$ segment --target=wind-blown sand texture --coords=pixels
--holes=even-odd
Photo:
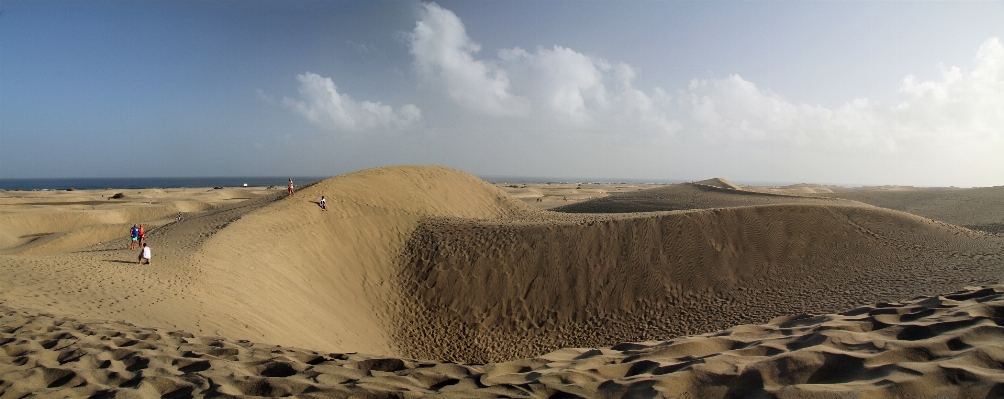
[[[472,376],[515,362],[531,362],[498,375],[530,374],[539,367],[529,359],[564,348],[605,347],[622,342],[645,342],[641,346],[657,348],[677,336],[708,333],[742,324],[761,324],[781,315],[834,313],[865,304],[954,291],[964,286],[998,284],[1004,267],[1004,237],[846,199],[752,192],[718,179],[611,195],[559,208],[564,213],[538,210],[475,177],[444,167],[392,167],[360,171],[322,181],[291,196],[263,191],[248,201],[213,205],[179,223],[166,220],[148,234],[155,264],[139,267],[124,235],[133,220],[122,219],[121,238],[67,246],[73,250],[24,251],[26,237],[62,234],[41,222],[8,225],[5,218],[31,220],[26,211],[5,191],[0,215],[6,248],[0,256],[0,303],[14,314],[52,314],[54,319],[122,320],[153,329],[172,349],[184,344],[168,332],[186,331],[203,337],[200,344],[250,341],[313,349],[334,361],[354,362],[373,358],[356,355],[336,359],[326,353],[369,353],[388,358],[432,360],[405,361],[404,370],[450,361],[478,363],[461,366]],[[730,396],[744,391],[710,391],[733,377],[743,381],[741,361],[724,352],[741,348],[711,343],[691,354],[675,351],[672,359],[713,355],[736,368],[710,380],[699,373],[692,382],[660,377],[648,387],[671,397],[683,392]],[[561,390],[490,391],[486,395],[547,397],[560,391],[585,396],[622,396],[629,366],[620,377],[612,374],[593,380],[560,379]],[[306,394],[328,383],[308,379],[304,386],[291,374],[254,392]],[[840,381],[850,389],[915,389],[893,378],[891,388],[862,371]],[[445,389],[478,389],[476,381],[434,370],[449,379],[427,384],[425,393],[437,392],[436,384]],[[209,376],[216,383],[196,383],[185,393],[254,393]],[[395,390],[348,381],[331,387],[360,393]],[[797,382],[767,376],[761,384],[772,393]],[[793,370],[823,362],[818,356],[780,366]],[[316,360],[289,358],[298,374]],[[987,390],[998,378],[992,373],[972,386]],[[273,355],[257,352],[239,360],[252,363]],[[329,211],[321,212],[315,201],[325,194]],[[8,351],[10,367],[27,367]],[[165,218],[173,212],[130,218]],[[652,370],[678,361],[664,358]],[[718,341],[708,336],[678,340]],[[933,387],[965,385],[958,380]],[[84,223],[60,229],[88,228]],[[766,329],[757,333],[772,340]]]
[[[437,394],[458,398],[731,397],[859,397],[882,398],[919,397],[1001,397],[1004,393],[1004,285],[898,302],[863,306],[840,314],[783,316],[761,325],[742,325],[718,332],[663,341],[625,343],[599,348],[568,348],[530,358],[491,364],[464,364],[313,351],[196,335],[181,331],[138,327],[125,323],[95,321],[31,314],[0,307],[0,397],[23,397],[29,394],[71,397],[117,397],[262,396],[414,398]]]

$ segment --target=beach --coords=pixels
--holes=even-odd
[[[194,396],[417,397],[438,394],[457,397],[811,397],[1004,396],[1004,235],[997,229],[1004,218],[1004,187],[937,189],[893,187],[845,188],[807,184],[787,187],[742,187],[720,178],[677,184],[487,183],[464,172],[436,165],[373,168],[322,180],[289,196],[279,187],[0,192],[0,381],[0,395],[185,397]],[[141,266],[127,236],[132,223],[145,224],[154,264]],[[325,195],[328,211],[323,213],[316,202]]]

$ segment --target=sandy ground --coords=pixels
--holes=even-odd
[[[945,295],[864,306],[838,314],[779,317],[761,325],[742,325],[713,333],[660,341],[632,342],[597,348],[567,348],[529,358],[489,364],[463,364],[346,353],[319,352],[188,333],[176,330],[138,327],[128,323],[80,320],[43,314],[37,315],[0,307],[0,340],[6,355],[0,365],[0,391],[5,397],[44,396],[77,397],[116,397],[263,396],[413,398],[435,395],[463,398],[631,397],[858,397],[881,398],[922,397],[1001,397],[1004,393],[1004,327],[1004,286],[969,289]]]
[[[498,187],[456,170],[432,166],[371,169],[327,179],[288,197],[280,190],[244,189],[139,190],[114,203],[106,190],[85,192],[0,192],[0,304],[3,308],[0,363],[0,396],[22,397],[25,392],[57,396],[167,396],[262,395],[409,397],[440,393],[463,397],[674,397],[809,396],[823,391],[894,397],[931,392],[993,397],[1004,391],[1000,286],[944,295],[967,286],[995,286],[1004,271],[1004,238],[990,230],[959,227],[1000,223],[996,189],[970,189],[963,194],[973,198],[939,214],[937,208],[953,199],[882,197],[881,193],[832,190],[808,193],[755,191],[718,179],[668,186],[588,185]],[[153,265],[136,265],[137,251],[128,250],[127,227],[140,222],[149,226]],[[933,210],[924,216],[901,211],[909,205]],[[327,197],[328,211],[322,211],[315,201]],[[183,222],[173,221],[177,211],[186,212]]]
[[[510,195],[537,209],[548,209],[604,197],[614,194],[625,193],[649,189],[660,186],[655,184],[607,183],[494,183],[495,186]]]

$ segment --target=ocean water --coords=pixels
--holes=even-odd
[[[57,178],[35,179],[0,179],[0,189],[9,190],[64,190],[71,188],[80,190],[89,189],[132,189],[198,187],[242,187],[243,185],[264,187],[271,186],[286,187],[289,177],[181,177],[177,178]],[[292,176],[294,183],[299,186],[321,180],[326,177],[302,177]]]

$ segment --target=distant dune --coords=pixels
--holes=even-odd
[[[834,313],[862,305],[954,291],[964,286],[996,284],[1004,271],[1004,241],[1002,237],[848,199],[756,192],[716,179],[612,195],[557,208],[558,212],[539,210],[466,173],[438,166],[375,168],[323,180],[288,197],[279,191],[247,193],[249,200],[217,202],[177,223],[167,218],[180,205],[122,204],[129,211],[69,209],[53,214],[21,207],[2,214],[5,255],[0,255],[0,305],[19,310],[103,320],[121,320],[169,331],[181,331],[341,353],[366,353],[397,358],[465,362],[517,362],[564,348],[607,347],[624,342],[654,341],[636,347],[661,351],[659,342],[683,335],[710,333],[741,324],[761,324],[783,315]],[[149,235],[155,263],[139,267],[121,228],[143,218],[159,220]],[[743,347],[707,336],[671,350],[673,358],[696,358]],[[660,360],[623,366],[582,386],[627,378],[635,366],[647,373],[670,364]],[[776,370],[812,363],[829,355],[824,350],[774,364]],[[483,378],[525,379],[524,365],[494,373],[488,365]],[[815,379],[772,379],[764,368],[759,385],[808,383]],[[793,326],[802,322],[776,321],[771,328],[753,331],[741,342],[752,342],[757,334]],[[685,392],[703,383],[684,379],[660,392]],[[313,361],[296,354],[297,362],[286,376],[299,375]],[[562,362],[596,356],[576,351],[558,355]],[[783,356],[781,352],[749,350],[757,356]],[[323,212],[315,202],[324,195],[329,209]],[[853,381],[873,374],[833,378]],[[253,394],[238,386],[226,392]],[[844,358],[821,363],[835,368]],[[838,322],[857,325],[851,315]],[[600,351],[605,362],[615,353]],[[569,375],[564,384],[579,384]]]
[[[725,179],[721,178],[713,178],[696,182],[693,184],[696,184],[714,187],[726,189],[738,190],[742,190],[741,187]]]
[[[836,198],[783,194],[750,190],[729,187],[728,184],[708,184],[697,182],[661,186],[645,190],[613,194],[605,197],[554,208],[552,210],[565,213],[628,213],[704,209],[744,206],[790,204],[842,205],[866,205],[860,202],[843,200]],[[720,179],[705,180],[711,183]]]
[[[886,208],[898,210],[977,230],[1000,234],[1004,234],[1004,186],[965,189],[951,188],[880,187],[868,187],[853,189],[839,189],[824,196],[843,198],[859,201]]]

